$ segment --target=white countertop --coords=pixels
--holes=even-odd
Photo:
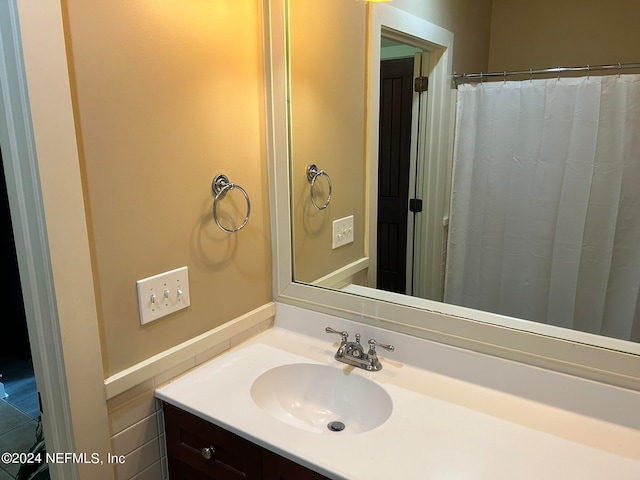
[[[517,479],[640,480],[640,430],[637,416],[627,423],[619,420],[624,415],[640,416],[640,394],[517,364],[325,316],[318,321],[318,315],[295,332],[288,317],[296,316],[296,326],[302,311],[286,306],[277,311],[284,319],[273,328],[156,390],[157,397],[332,478],[341,479],[397,479],[512,480]],[[313,433],[287,424],[268,415],[254,403],[249,392],[253,381],[266,370],[286,363],[318,363],[371,379],[387,391],[393,402],[391,417],[380,426],[364,433],[342,432]],[[379,342],[396,344],[396,353],[380,353],[384,368],[379,372],[371,373],[339,363],[333,359],[339,338],[324,334],[324,326],[363,333],[363,344],[372,334]],[[440,373],[442,369],[411,365],[406,360],[409,349],[420,349],[419,358],[429,358],[429,353],[464,371],[472,371],[482,365],[510,383],[509,375],[516,375],[521,385],[531,385],[531,396],[523,386],[521,396],[500,388],[498,380],[471,381]],[[585,407],[579,414],[561,407],[578,403],[583,395]],[[554,404],[540,399],[562,398]],[[540,388],[564,391],[540,392]]]

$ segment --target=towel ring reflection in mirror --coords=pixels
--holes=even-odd
[[[246,226],[250,217],[251,205],[249,197],[246,191],[240,186],[229,181],[229,179],[225,175],[219,174],[214,179],[212,183],[212,191],[214,195],[213,212],[213,217],[216,224],[222,231],[229,233],[236,233]],[[246,201],[247,211],[245,218],[242,224],[236,228],[226,228],[220,221],[218,211],[219,203],[226,195],[230,190],[238,189],[243,195]]]
[[[311,201],[314,206],[317,210],[323,210],[327,208],[331,200],[332,190],[332,185],[331,180],[328,174],[322,170],[318,170],[317,166],[313,164],[308,165],[306,170],[307,178],[310,184],[310,191]],[[326,179],[328,184],[329,190],[326,200],[322,206],[320,206],[316,203],[315,196],[315,183],[318,178],[323,176],[327,178]]]

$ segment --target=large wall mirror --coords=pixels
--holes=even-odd
[[[507,71],[554,66],[637,62],[633,47],[640,39],[624,29],[640,11],[632,2],[568,1],[555,18],[548,17],[549,8],[517,0],[437,2],[439,6],[399,0],[391,4],[367,4],[359,1],[327,0],[320,2],[285,0],[265,3],[270,34],[271,141],[274,230],[277,243],[276,292],[279,300],[346,316],[366,323],[626,386],[640,389],[640,345],[628,338],[550,324],[457,302],[445,303],[456,103],[456,86],[452,79],[453,72]],[[571,12],[581,12],[581,22],[569,22]],[[538,30],[551,29],[547,39],[540,41]]]

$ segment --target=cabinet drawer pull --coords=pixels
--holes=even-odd
[[[202,449],[201,453],[203,458],[209,460],[214,456],[215,452],[215,447],[211,446]]]

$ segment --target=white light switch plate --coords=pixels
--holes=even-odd
[[[187,307],[190,305],[188,274],[188,269],[186,266],[141,280],[136,281],[138,296],[140,321],[141,325],[148,323]]]
[[[335,249],[341,246],[354,242],[354,234],[353,230],[354,220],[353,214],[349,216],[333,221],[332,248]]]

